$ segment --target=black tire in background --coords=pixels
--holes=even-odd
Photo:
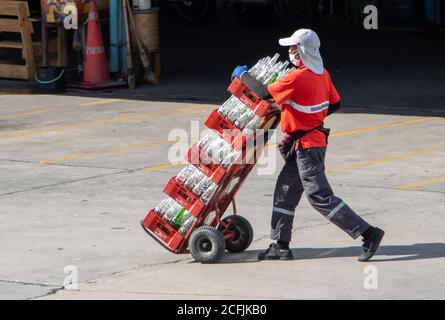
[[[217,262],[221,258],[225,251],[225,240],[222,235],[220,231],[215,228],[207,226],[203,226],[195,230],[190,237],[189,242],[189,249],[191,254],[195,260],[204,264],[208,264]]]
[[[228,223],[231,218],[233,224],[229,227],[229,231],[233,231],[235,234],[235,238],[231,239],[227,239],[225,242],[226,250],[232,253],[237,253],[245,251],[249,247],[253,240],[253,229],[249,221],[245,218],[241,216],[237,215],[233,215],[227,217],[223,219],[223,222]],[[220,225],[220,230],[224,229]]]

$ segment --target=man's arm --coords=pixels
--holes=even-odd
[[[341,101],[339,100],[338,102],[334,104],[330,104],[328,110],[328,116],[336,112],[341,109]]]
[[[330,77],[330,74],[329,76],[330,85],[329,92],[329,101],[330,103],[328,111],[328,116],[338,111],[341,107],[341,98]]]
[[[268,100],[273,99],[272,96],[269,91],[267,86],[257,80],[247,72],[244,72],[241,76],[240,78],[247,87],[260,98],[264,100]],[[329,106],[328,112],[328,116],[335,113],[336,112],[341,109],[341,103],[340,99],[337,103],[331,104]]]
[[[247,72],[243,72],[240,78],[247,87],[256,95],[263,100],[268,100],[273,99],[273,98],[269,91],[267,86],[262,83],[254,78],[254,77]],[[329,106],[328,112],[328,116],[335,113],[336,112],[341,109],[341,103],[340,99],[337,103],[331,104]]]

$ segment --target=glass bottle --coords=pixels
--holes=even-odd
[[[217,189],[218,185],[213,183],[202,195],[201,198],[203,201],[208,202],[210,200],[214,193]]]
[[[183,236],[185,236],[188,232],[194,223],[196,219],[192,216],[190,215],[181,226],[178,232]]]
[[[190,190],[192,191],[195,187],[196,185],[200,183],[200,181],[204,178],[204,174],[199,171],[199,170],[195,168],[195,170],[190,175],[184,183],[184,186]]]
[[[255,113],[250,109],[249,108],[245,108],[245,111],[235,122],[236,127],[240,129],[241,130],[255,117]]]
[[[156,212],[163,217],[166,221],[171,222],[178,214],[183,208],[182,206],[173,199],[169,197],[163,199],[159,205],[155,208],[155,212]]]
[[[190,176],[190,175],[194,173],[195,168],[192,164],[189,165],[182,169],[176,177],[176,181],[181,184],[185,184],[184,183]]]

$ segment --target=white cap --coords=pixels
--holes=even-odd
[[[317,34],[313,31],[309,29],[298,29],[291,37],[279,39],[279,44],[282,46],[298,46],[300,57],[304,65],[309,69],[315,73],[320,75],[324,73],[323,59],[322,59],[319,48],[320,48],[321,44],[320,40]]]

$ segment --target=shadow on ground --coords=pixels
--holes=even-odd
[[[388,245],[380,247],[377,254],[372,260],[372,262],[406,261],[440,258],[445,257],[445,243],[419,243],[421,244],[405,245]],[[354,258],[360,255],[362,251],[361,247],[355,246],[357,247],[334,248],[300,248],[292,249],[294,257],[294,260],[306,260],[332,258]],[[250,250],[242,253],[232,254],[226,253],[219,263],[247,263],[258,262],[257,255],[262,250]],[[383,256],[387,256],[384,258],[380,258]]]

